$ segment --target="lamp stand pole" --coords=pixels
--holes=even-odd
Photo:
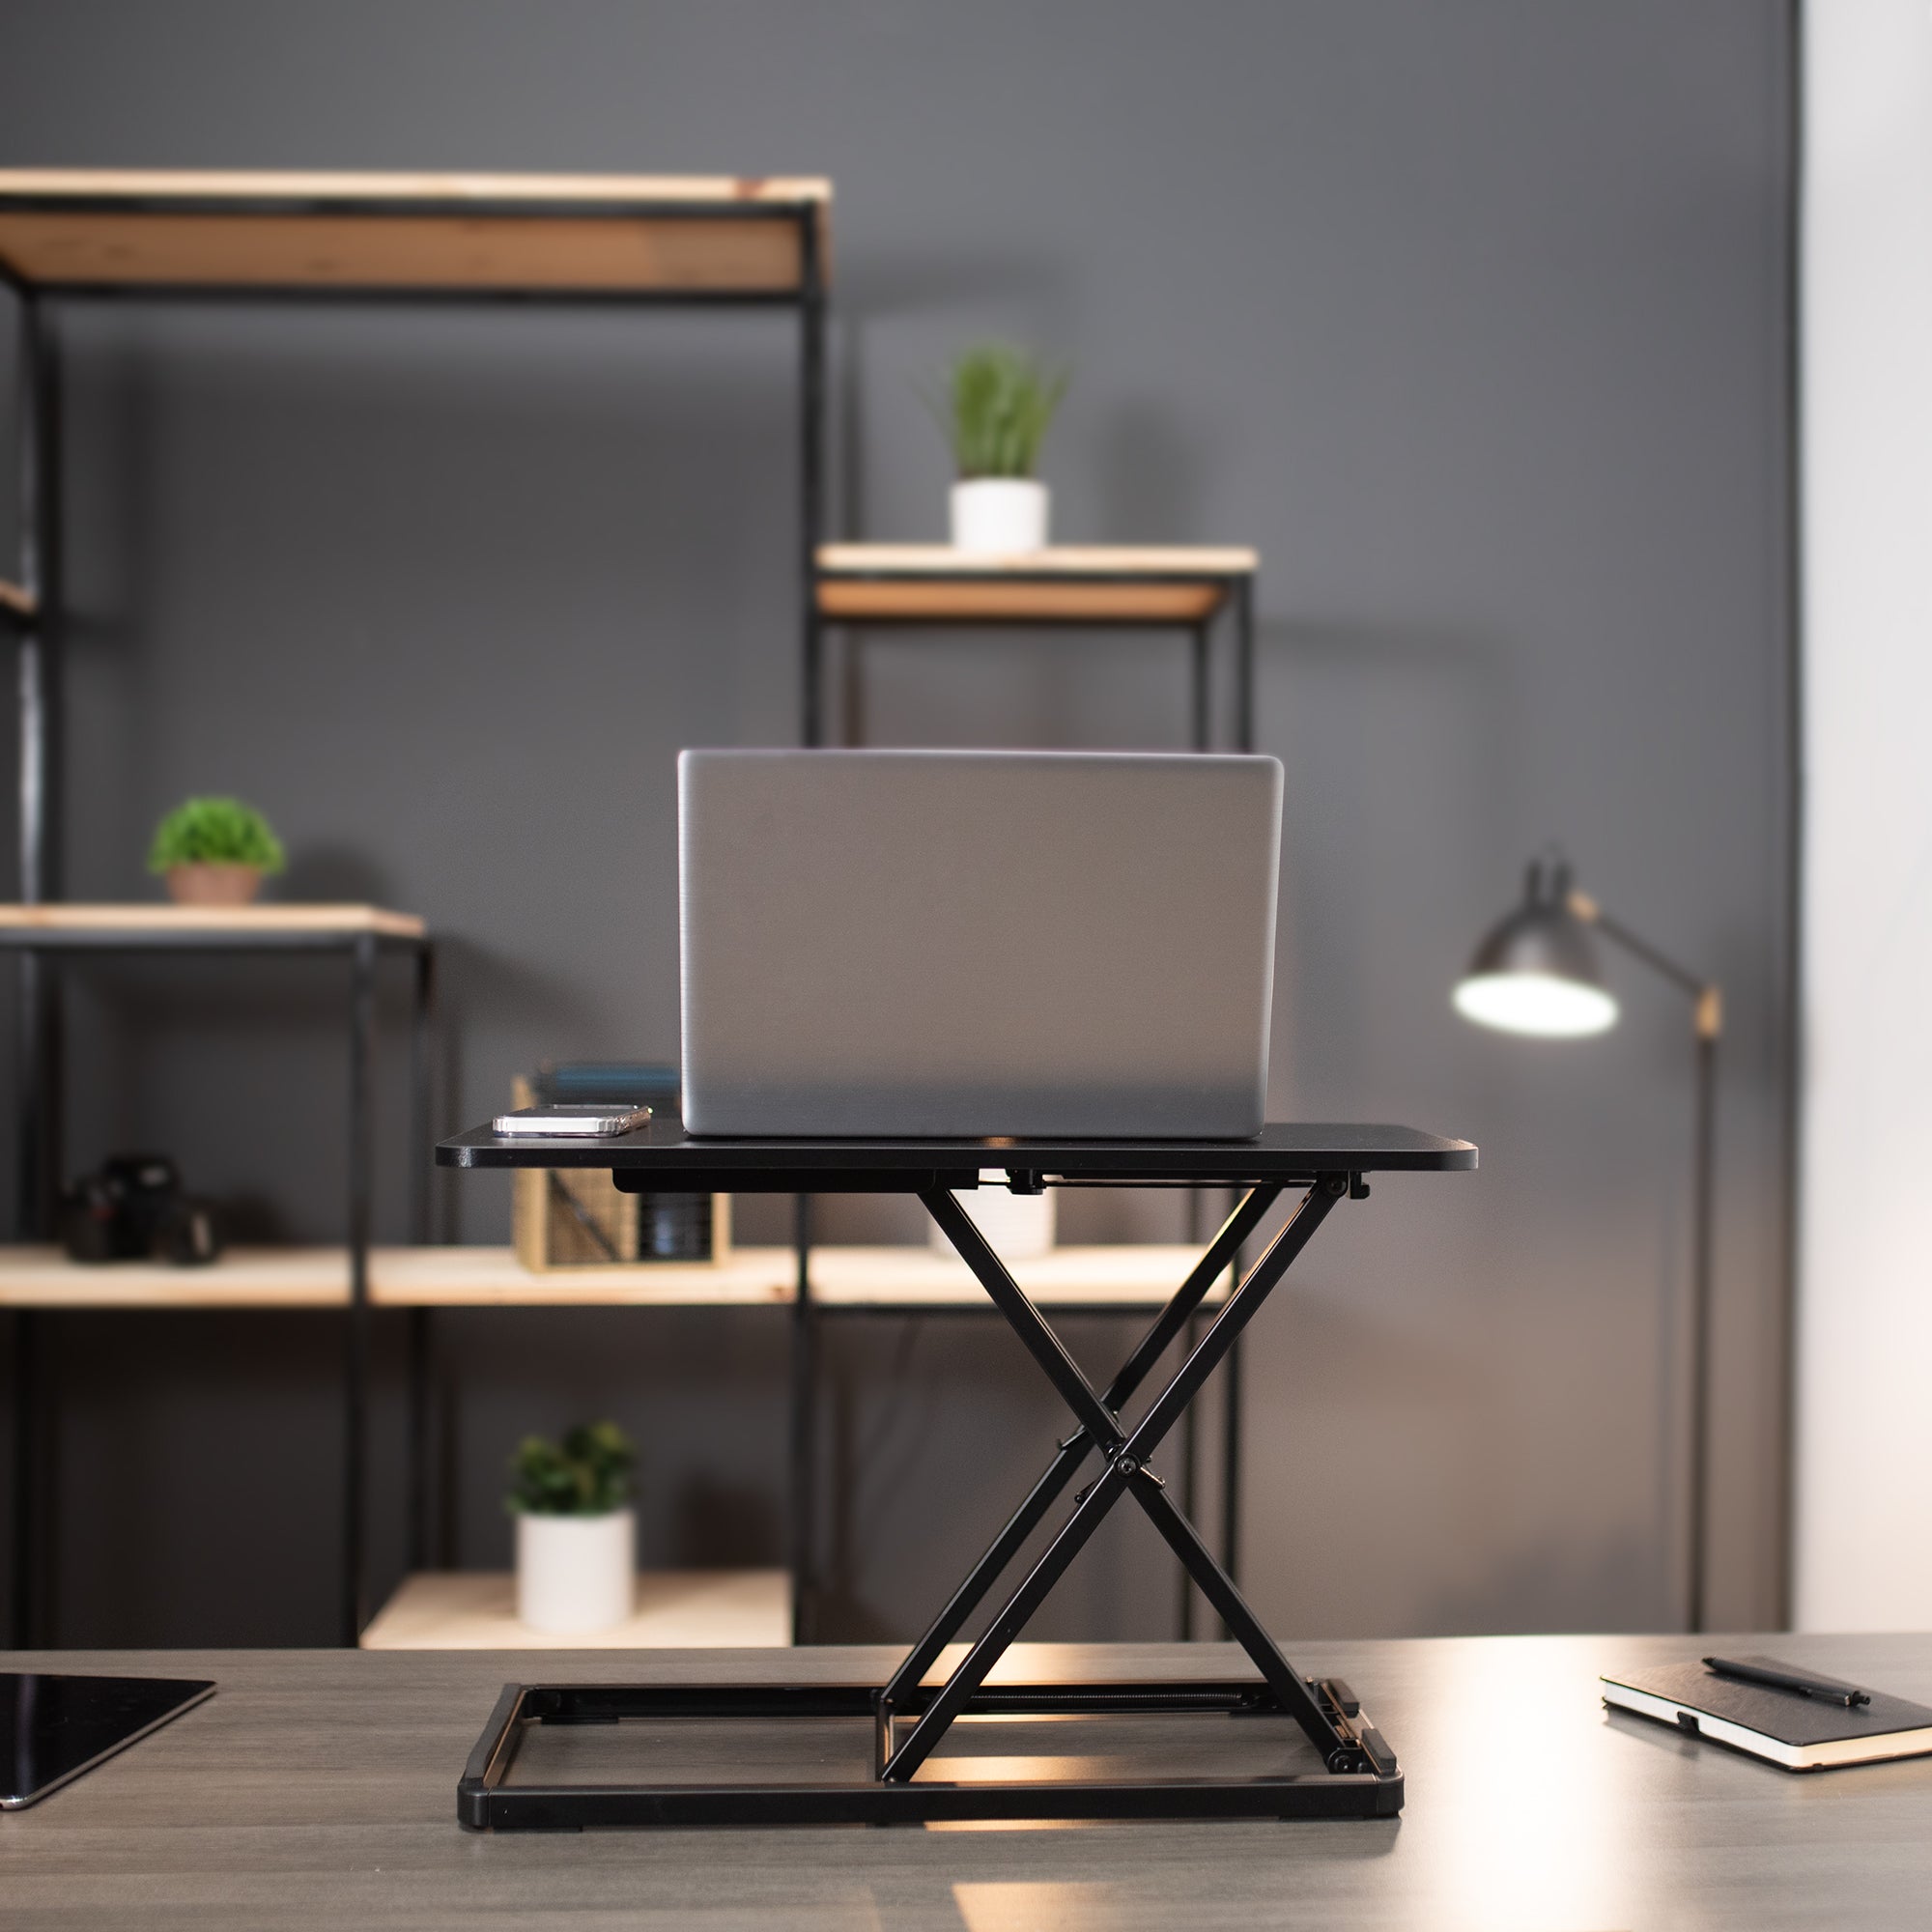
[[[1707,1510],[1711,1454],[1715,1127],[1717,1049],[1721,1023],[1721,1002],[1714,986],[1699,995],[1696,1018],[1695,1128],[1692,1243],[1692,1328],[1690,1365],[1693,1398],[1690,1448],[1691,1466],[1689,1523],[1688,1628],[1694,1633],[1706,1629]]]
[[[1718,1043],[1722,1032],[1722,996],[1718,984],[1701,980],[1608,916],[1589,895],[1574,889],[1567,895],[1570,912],[1686,992],[1692,1000],[1695,1041],[1690,1375],[1690,1404],[1689,1492],[1687,1502],[1687,1628],[1694,1633],[1705,1629],[1709,1471],[1711,1463],[1716,1077]]]

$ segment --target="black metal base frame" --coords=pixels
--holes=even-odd
[[[1136,1425],[1119,1415],[1281,1194],[1278,1184],[1257,1184],[1238,1205],[1103,1393],[1098,1394],[949,1191],[923,1191],[921,1199],[1072,1412],[1078,1427],[886,1686],[506,1686],[459,1783],[459,1822],[477,1831],[622,1826],[1165,1817],[1388,1817],[1402,1809],[1404,1784],[1396,1757],[1344,1683],[1305,1679],[1288,1662],[1224,1569],[1169,1496],[1149,1460],[1338,1200],[1367,1192],[1351,1175],[1321,1174]],[[1143,1510],[1259,1671],[1252,1681],[986,1685],[986,1678],[1106,1516],[1126,1495]],[[1003,1715],[1146,1715],[1164,1711],[1292,1719],[1321,1758],[1323,1772],[1274,1776],[954,1782],[916,1776],[955,1719]],[[508,1779],[527,1724],[609,1723],[626,1718],[869,1719],[874,1734],[874,1774],[870,1780],[813,1784],[511,1784]],[[928,1685],[927,1675],[1095,1449],[1102,1464],[1030,1570],[948,1678]]]

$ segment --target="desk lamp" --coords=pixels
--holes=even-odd
[[[1592,932],[1600,933],[1683,991],[1692,1003],[1694,1067],[1690,1470],[1688,1515],[1688,1628],[1703,1630],[1710,1401],[1709,1375],[1713,1235],[1713,1175],[1716,1055],[1721,1025],[1721,993],[1716,984],[1701,980],[1605,914],[1594,899],[1574,886],[1570,867],[1554,847],[1527,868],[1524,901],[1486,936],[1453,996],[1456,1009],[1470,1021],[1497,1030],[1546,1037],[1576,1037],[1601,1033],[1617,1023],[1619,1005],[1604,983]]]

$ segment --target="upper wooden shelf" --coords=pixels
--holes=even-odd
[[[1065,546],[1005,556],[963,553],[945,546],[895,544],[833,544],[818,550],[816,596],[820,614],[834,619],[870,621],[1066,621],[1173,624],[1206,622],[1238,581],[1252,578],[1260,562],[1256,551],[1237,547]]]
[[[423,918],[363,904],[275,904],[236,907],[202,907],[154,903],[75,903],[0,904],[0,947],[99,947],[184,944],[246,948],[343,942],[364,935],[419,942],[428,934]]]
[[[804,280],[803,219],[815,226],[820,277],[824,276],[831,185],[818,178],[441,175],[0,170],[0,268],[21,284],[53,290],[280,289],[574,296],[795,296]]]

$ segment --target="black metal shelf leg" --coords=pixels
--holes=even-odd
[[[61,886],[61,746],[59,388],[56,346],[48,304],[33,296],[22,296],[19,322],[18,482],[20,583],[34,603],[20,633],[16,656],[18,753],[18,893],[22,904],[58,897]],[[59,963],[29,951],[20,955],[16,984],[17,1151],[15,1223],[21,1240],[44,1240],[54,1232],[64,1134]],[[43,1318],[22,1309],[14,1321],[14,1436],[11,1635],[16,1647],[39,1640],[42,1491],[39,1433]]]
[[[373,1053],[376,937],[369,933],[358,937],[351,959],[348,1219],[350,1293],[345,1340],[345,1435],[340,1641],[349,1648],[357,1645],[365,1619],[367,1561],[366,1477],[371,1345],[368,1271],[372,1213]]]
[[[50,309],[43,299],[28,296],[20,303],[18,490],[20,526],[19,576],[33,608],[19,634],[16,658],[18,752],[18,893],[22,904],[57,899],[61,895],[62,809],[61,516],[58,357]],[[29,951],[21,954],[17,986],[19,1116],[17,1224],[23,1240],[51,1238],[61,1180],[63,1127],[59,963]]]
[[[1190,634],[1190,716],[1192,750],[1204,754],[1209,750],[1211,742],[1210,639],[1208,625],[1204,623],[1192,627]]]
[[[791,1392],[790,1445],[791,1468],[790,1552],[793,1596],[792,1643],[811,1643],[817,1632],[818,1588],[815,1569],[818,1416],[817,1411],[817,1321],[810,1285],[812,1196],[800,1194],[795,1201],[796,1279],[791,1334]]]
[[[809,209],[800,213],[800,574],[803,630],[802,744],[811,749],[824,743],[822,707],[824,699],[822,662],[823,629],[817,598],[817,553],[823,532],[825,374],[825,301],[816,213]]]
[[[10,1606],[10,1648],[31,1648],[37,1639],[35,1592],[38,1519],[35,1480],[38,1464],[35,1449],[38,1318],[34,1311],[23,1309],[14,1313],[12,1324],[11,1392],[13,1441]]]
[[[412,958],[412,994],[411,1038],[411,1142],[407,1153],[411,1240],[420,1245],[432,1239],[432,1190],[437,1174],[431,1151],[432,1130],[434,969],[434,952],[428,941],[418,944]]]
[[[1244,574],[1236,578],[1231,590],[1234,615],[1236,659],[1236,750],[1250,754],[1256,750],[1256,690],[1254,589],[1252,577]]]
[[[408,1477],[406,1494],[407,1513],[406,1539],[409,1568],[414,1573],[430,1568],[430,1415],[433,1381],[433,1338],[430,1309],[416,1305],[407,1311],[406,1350]]]
[[[432,1311],[419,1305],[408,1311],[407,1354],[407,1545],[410,1569],[417,1572],[429,1567],[432,1514],[430,1489],[433,1352]],[[411,1127],[408,1159],[411,1239],[419,1245],[431,1238],[431,1185],[436,1173],[429,1159],[432,1070],[433,951],[425,942],[413,955],[411,1070]]]

